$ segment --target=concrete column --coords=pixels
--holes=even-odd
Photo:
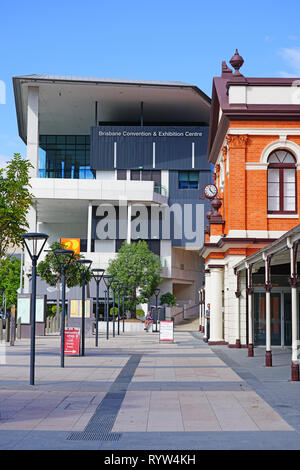
[[[32,164],[35,168],[30,169],[30,177],[38,177],[39,146],[39,123],[38,119],[39,105],[39,88],[36,86],[29,86],[28,89],[27,117],[27,158]]]
[[[203,307],[204,311],[204,316],[207,308],[207,304],[210,304],[210,270],[206,269],[208,270],[205,270],[205,302]],[[207,319],[204,317],[204,331],[203,340],[204,342],[208,342],[209,337],[208,339]]]
[[[92,238],[92,201],[89,201],[88,208],[88,214],[87,233],[87,252],[91,252],[92,250],[91,244]]]
[[[253,297],[252,276],[252,265],[248,266],[247,267],[247,289],[246,289],[248,301],[248,357],[254,357],[254,351],[253,330]]]
[[[248,301],[248,357],[254,357],[253,334],[253,301],[252,303],[253,297],[253,291],[252,287],[247,289]]]
[[[298,281],[297,270],[297,266],[296,262],[298,245],[294,244],[290,249],[291,269],[291,278],[290,276],[289,281],[291,288],[291,297],[292,319],[292,352],[291,375],[291,381],[299,381],[299,370],[298,347],[299,342],[298,333],[298,300],[297,285]]]
[[[210,333],[209,344],[215,344],[224,343],[223,334],[223,322],[222,301],[223,279],[223,266],[214,266],[210,268],[210,280],[211,284],[210,297]]]
[[[130,244],[131,242],[131,220],[132,208],[132,204],[130,203],[128,203],[127,216],[127,243]]]
[[[272,362],[271,339],[271,291],[272,287],[270,277],[270,262],[271,258],[269,256],[265,258],[265,279],[266,301],[266,348],[265,363],[266,367],[272,367]]]
[[[239,281],[240,273],[235,271],[234,271],[236,276],[237,282],[237,288],[235,293],[236,299],[235,303],[236,315],[236,348],[240,348],[241,347],[240,334],[240,295],[241,297],[240,285]]]

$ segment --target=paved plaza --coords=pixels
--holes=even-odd
[[[29,385],[29,340],[21,339],[11,346],[1,343],[2,360],[0,367],[0,449],[86,449],[125,450],[150,449],[154,450],[251,449],[300,449],[300,383],[290,382],[290,349],[274,349],[273,368],[264,368],[264,349],[255,348],[255,358],[248,358],[246,349],[235,350],[224,347],[210,347],[202,341],[202,335],[195,331],[185,331],[183,327],[175,329],[175,342],[171,344],[159,344],[158,334],[147,332],[121,334],[108,340],[100,334],[98,349],[94,347],[95,338],[86,338],[86,355],[82,357],[66,357],[64,369],[60,367],[60,340],[58,336],[38,337],[36,344],[36,374],[34,387]]]

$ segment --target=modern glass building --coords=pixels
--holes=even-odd
[[[106,268],[110,259],[116,257],[122,243],[145,239],[152,251],[160,256],[163,266],[161,292],[173,292],[180,305],[192,306],[198,304],[198,290],[203,278],[203,269],[198,252],[203,243],[205,201],[200,199],[204,186],[211,181],[210,166],[206,158],[209,127],[210,100],[197,86],[179,82],[163,82],[35,75],[26,75],[13,78],[19,134],[27,146],[27,157],[33,164],[31,184],[34,197],[34,206],[29,215],[30,230],[49,233],[49,243],[65,238],[79,241],[81,253],[93,260],[93,267]],[[25,259],[25,291],[29,289],[30,263]]]

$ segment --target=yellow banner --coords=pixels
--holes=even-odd
[[[61,243],[66,249],[73,250],[75,254],[80,254],[80,239],[78,238],[61,238],[60,241]]]

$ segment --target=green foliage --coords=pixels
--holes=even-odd
[[[113,316],[113,309],[114,311],[115,310],[115,316],[119,315],[118,314],[118,309],[115,305],[115,309],[114,309],[113,308],[112,306],[110,309],[110,316]],[[121,315],[121,312],[120,313]]]
[[[163,294],[160,298],[160,304],[163,305],[165,304],[171,307],[172,306],[176,306],[176,298],[173,294],[168,292],[168,293]]]
[[[110,262],[107,272],[124,285],[128,286],[126,294],[127,297],[125,305],[125,310],[130,310],[132,318],[136,315],[135,309],[138,304],[148,302],[154,291],[161,281],[160,275],[162,268],[160,258],[149,250],[147,243],[140,239],[139,241],[128,244],[124,241],[118,253],[118,257]]]
[[[8,246],[20,246],[22,241],[21,235],[28,230],[28,224],[26,218],[27,213],[32,203],[32,195],[29,190],[30,186],[29,181],[29,170],[32,166],[28,160],[23,159],[19,153],[15,153],[13,157],[7,164],[6,168],[0,168],[0,259],[4,258],[7,252]]]
[[[139,319],[140,318],[145,316],[145,313],[143,309],[137,309],[136,311],[136,315]]]
[[[50,250],[45,257],[45,259],[38,264],[37,271],[38,275],[44,280],[51,286],[55,286],[62,281],[62,269],[55,256],[54,251],[57,249],[66,248],[59,242],[55,242],[50,246]],[[82,258],[82,255],[74,255],[75,259],[71,261],[66,270],[66,283],[68,287],[73,287],[81,284],[81,279],[80,266],[76,263],[76,259]],[[89,272],[86,277],[87,282],[92,278],[92,274],[93,273]],[[69,259],[64,259],[64,264],[67,265]]]
[[[5,292],[5,295],[7,308],[8,310],[12,304],[17,305],[17,290],[20,286],[20,267],[21,263],[19,258],[13,257],[8,257],[0,259],[0,303],[2,304],[3,293]]]

